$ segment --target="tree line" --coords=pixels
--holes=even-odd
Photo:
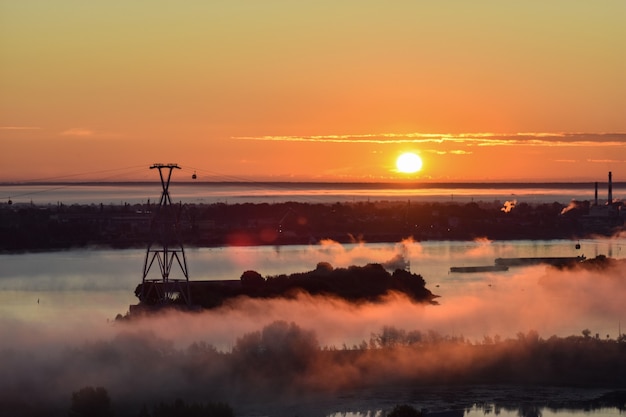
[[[238,337],[229,351],[221,351],[206,341],[194,342],[184,349],[177,349],[169,342],[149,333],[121,333],[112,340],[93,342],[61,352],[50,362],[43,363],[41,358],[29,356],[28,352],[11,352],[11,362],[28,364],[28,369],[44,369],[55,383],[36,379],[30,380],[28,390],[20,390],[18,385],[29,379],[22,374],[7,391],[13,393],[10,399],[0,395],[0,406],[16,415],[55,415],[22,412],[43,407],[57,387],[80,381],[83,375],[100,375],[114,385],[103,388],[87,387],[72,394],[71,416],[82,416],[92,406],[104,411],[87,415],[143,417],[180,416],[232,416],[233,410],[227,404],[262,402],[270,398],[278,402],[303,396],[331,394],[352,389],[394,386],[429,387],[435,386],[458,387],[477,385],[569,386],[595,388],[611,387],[615,390],[626,390],[626,338],[622,335],[617,339],[605,339],[592,336],[587,328],[578,336],[542,338],[536,331],[520,332],[515,338],[487,337],[480,341],[471,341],[461,336],[443,335],[431,330],[404,330],[389,325],[371,334],[370,338],[352,346],[321,346],[315,332],[285,321],[277,321]],[[624,394],[615,394],[614,401],[624,401]],[[108,388],[114,393],[115,402],[108,395]]]
[[[371,242],[396,242],[409,237],[419,240],[472,240],[479,237],[491,239],[552,239],[582,237],[597,234],[611,234],[623,229],[624,216],[595,218],[593,223],[587,222],[591,204],[587,201],[568,206],[557,202],[549,204],[530,204],[523,202],[508,205],[505,211],[501,201],[460,203],[452,202],[369,201],[348,203],[318,204],[291,202],[274,204],[262,203],[224,204],[180,204],[179,216],[181,237],[185,245],[200,247],[258,245],[304,244],[329,239],[344,243],[357,240]],[[156,208],[154,204],[84,205],[50,205],[40,206],[32,204],[9,205],[0,203],[0,251],[54,250],[89,246],[124,247],[145,247],[151,236],[151,226]]]
[[[214,308],[220,306],[229,299],[241,296],[260,298],[295,297],[300,291],[308,294],[335,297],[354,303],[371,302],[380,301],[391,292],[402,293],[415,302],[436,303],[437,296],[427,289],[422,276],[403,269],[397,269],[391,273],[380,264],[373,263],[362,266],[352,266],[345,268],[333,268],[328,262],[322,262],[312,271],[263,277],[260,273],[252,270],[245,271],[241,276],[239,285],[232,285],[232,282],[216,281],[202,281],[190,282],[190,288],[192,303],[203,308]],[[135,290],[135,294],[145,305],[156,305],[159,301],[156,290],[151,287],[159,287],[160,282],[146,282],[138,285]],[[174,301],[180,303],[185,302],[182,298]],[[153,293],[153,297],[145,295]]]

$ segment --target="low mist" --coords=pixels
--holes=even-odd
[[[413,303],[401,294],[391,294],[381,303],[351,304],[335,298],[313,297],[304,294],[292,299],[236,299],[217,309],[194,313],[170,311],[123,321],[103,320],[102,315],[81,310],[57,322],[39,318],[2,316],[0,323],[0,404],[12,404],[18,409],[32,403],[55,404],[60,410],[67,406],[71,393],[85,386],[104,386],[118,404],[130,407],[169,398],[240,402],[244,399],[263,401],[337,392],[354,388],[412,381],[425,384],[473,381],[468,375],[497,376],[500,362],[515,363],[519,354],[521,364],[528,364],[528,343],[574,337],[600,340],[618,340],[621,322],[626,318],[622,300],[626,299],[625,268],[620,264],[603,269],[559,269],[543,266],[512,269],[505,274],[490,274],[477,281],[466,275],[461,292],[455,289],[455,280],[432,284],[425,273],[426,285],[433,293],[442,295],[436,305]],[[373,251],[360,244],[348,248],[326,241],[316,253],[328,253],[327,260],[339,267],[362,260],[383,262],[402,252],[413,260],[425,256],[418,242],[406,241],[391,250]],[[490,241],[479,241],[466,252],[466,259],[495,255]],[[536,368],[532,375],[520,374],[534,382],[552,381],[547,361],[545,370]],[[476,353],[474,346],[494,345],[490,353]],[[412,272],[421,273],[419,263],[413,263]]]

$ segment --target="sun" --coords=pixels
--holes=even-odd
[[[421,170],[423,163],[421,158],[417,154],[410,152],[405,152],[398,157],[396,161],[396,166],[399,172],[409,174],[417,172]]]

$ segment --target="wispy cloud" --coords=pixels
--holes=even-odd
[[[423,149],[423,152],[439,155],[445,155],[449,154],[458,155],[469,155],[474,154],[472,153],[474,152],[465,150],[457,149],[452,150],[430,149]]]
[[[69,129],[64,131],[60,133],[62,136],[70,136],[83,137],[92,136],[96,133],[92,130],[83,128],[71,128]]]
[[[40,127],[24,126],[0,126],[0,130],[12,130],[16,131],[23,130],[41,130],[41,128]]]
[[[559,133],[532,132],[511,134],[489,133],[434,134],[420,133],[399,133],[340,135],[285,136],[238,136],[231,139],[240,140],[273,141],[282,142],[316,142],[349,143],[407,144],[458,144],[466,146],[564,146],[572,147],[581,146],[604,146],[608,147],[623,146],[626,142],[626,133]],[[453,152],[463,153],[467,151],[458,150]]]
[[[587,159],[587,162],[595,163],[608,164],[614,164],[626,162],[622,160],[612,159]]]

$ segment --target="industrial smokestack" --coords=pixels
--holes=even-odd
[[[596,180],[595,185],[595,194],[594,205],[597,206],[598,204],[598,183]]]
[[[612,203],[612,172],[609,171],[608,176],[608,205],[611,205]]]

